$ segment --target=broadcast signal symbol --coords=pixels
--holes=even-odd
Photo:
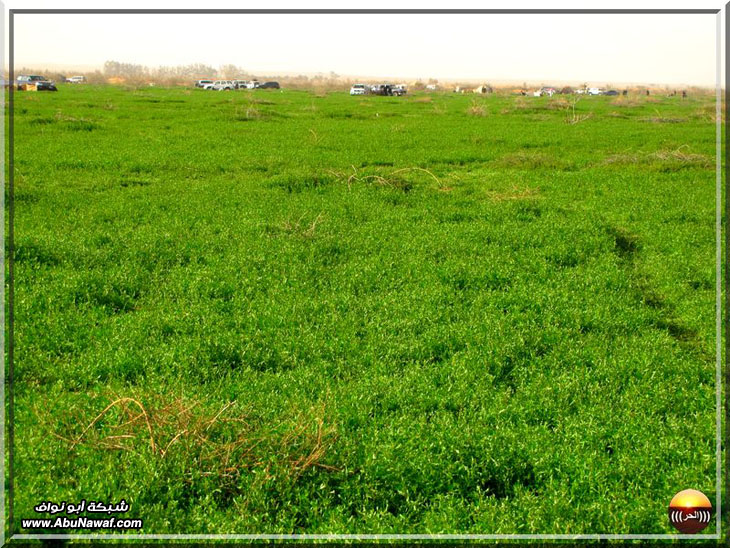
[[[669,508],[669,519],[671,523],[676,529],[682,533],[689,534],[697,533],[703,529],[710,523],[712,516],[712,506],[709,500],[704,494],[699,491],[688,489],[676,494],[670,503]]]

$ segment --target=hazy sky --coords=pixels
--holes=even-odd
[[[342,75],[395,76],[405,78],[424,78],[532,81],[584,81],[602,84],[622,82],[715,85],[717,15],[171,15],[57,15],[15,14],[15,66],[101,67],[107,59],[153,66],[203,63],[217,67],[231,62],[253,73],[293,73],[335,72]],[[177,2],[113,3],[57,2],[9,2],[14,7],[265,7],[260,4],[208,4]],[[448,7],[523,7],[512,3],[475,4]],[[444,7],[444,3],[431,5],[420,1],[419,6],[398,4],[402,7]],[[627,7],[669,7],[645,2]],[[371,4],[338,4],[343,7],[378,7]],[[623,7],[616,4],[595,3],[588,7]],[[564,7],[564,3],[541,3],[539,7]],[[718,7],[686,4],[682,7]],[[306,7],[328,7],[322,3]]]

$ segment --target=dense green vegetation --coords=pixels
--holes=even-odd
[[[176,89],[63,86],[58,93],[15,94],[15,309],[16,517],[32,517],[39,501],[127,500],[147,533],[670,533],[666,506],[677,491],[691,487],[715,497],[715,130],[713,97],[584,97],[573,107],[566,98],[435,95],[368,97],[288,91],[216,92]]]

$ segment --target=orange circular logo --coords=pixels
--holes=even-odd
[[[692,489],[686,489],[676,494],[671,500],[668,511],[669,515],[669,519],[673,526],[682,533],[687,534],[692,534],[697,533],[703,529],[709,524],[712,514],[712,505],[710,501],[702,492]]]

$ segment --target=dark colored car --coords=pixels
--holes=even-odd
[[[259,89],[280,89],[280,86],[278,82],[272,81],[271,82],[267,82],[263,83],[258,86]]]
[[[376,84],[371,87],[371,93],[375,95],[385,96],[389,96],[393,95],[393,86],[389,84]]]
[[[22,75],[17,78],[16,82],[17,90],[26,90],[33,85],[37,91],[57,91],[55,84],[51,81],[44,77],[39,75]]]
[[[611,96],[615,96],[619,95],[619,92],[615,90],[609,90],[604,92],[604,95]]]

